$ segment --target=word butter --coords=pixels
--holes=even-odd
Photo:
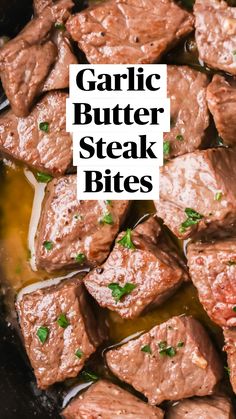
[[[170,131],[170,103],[167,97],[167,65],[71,65],[70,70],[70,95],[67,101],[67,131],[73,133],[73,164],[77,166],[78,180],[77,186],[78,199],[158,199],[159,171],[159,166],[163,164],[163,132]]]

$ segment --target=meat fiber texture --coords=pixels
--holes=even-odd
[[[94,201],[78,200],[76,191],[77,179],[77,175],[69,175],[54,180],[48,183],[43,204],[35,241],[36,266],[40,269],[44,269],[50,272],[62,269],[81,268],[95,266],[100,264],[105,260],[125,218],[129,207],[129,201],[120,200],[116,201],[111,201],[111,205],[108,201]],[[110,220],[109,223],[103,221],[105,216],[109,216]]]
[[[187,256],[190,273],[192,280],[198,291],[199,299],[210,318],[221,327],[225,327],[236,326],[236,286],[235,282],[236,270],[236,239],[228,239],[220,240],[208,243],[191,243],[187,248]]]
[[[209,113],[206,100],[206,91],[209,81],[206,75],[187,66],[175,66],[169,65],[167,73],[168,77],[167,79],[168,85],[167,94],[170,99],[171,107],[171,131],[164,134],[164,141],[168,141],[169,145],[164,155],[165,159],[178,156],[184,154],[206,147],[209,143],[210,136],[208,130],[210,121],[209,117]]]
[[[78,44],[85,54],[89,62],[93,64],[119,64],[152,63],[160,61],[163,54],[178,43],[182,38],[186,36],[193,30],[194,22],[192,14],[181,8],[173,0],[128,0],[110,0],[89,8],[70,18],[67,23],[67,30]]]
[[[160,408],[148,405],[130,393],[116,385],[106,380],[100,380],[94,384],[86,391],[72,400],[67,407],[63,410],[62,414],[65,419],[79,419],[77,418],[86,419],[91,418],[114,419],[155,419],[161,419],[165,416]]]
[[[105,336],[105,330],[100,326],[97,318],[93,313],[89,303],[88,297],[80,278],[74,280],[70,280],[54,286],[41,289],[31,293],[23,295],[22,299],[18,302],[17,307],[19,315],[21,328],[27,353],[37,379],[38,387],[44,389],[53,384],[78,375],[85,362],[89,357],[103,341]],[[37,334],[40,327],[47,327],[48,331],[48,336],[44,343],[40,340]],[[62,326],[57,319],[62,315],[66,316],[67,326]],[[79,349],[80,356],[75,355]]]
[[[183,316],[171,318],[166,322],[152,328],[149,332],[142,335],[138,338],[130,341],[122,345],[116,349],[109,350],[106,355],[106,359],[108,366],[114,375],[131,385],[138,391],[144,394],[147,398],[150,404],[159,404],[165,400],[177,400],[194,396],[204,396],[212,394],[216,385],[221,378],[223,373],[222,368],[222,363],[209,338],[205,330],[199,322],[191,317]]]
[[[66,93],[57,91],[45,94],[33,109],[29,116],[23,118],[15,116],[11,109],[0,115],[0,150],[5,156],[16,159],[37,170],[56,176],[64,174],[70,168],[72,160],[72,142],[71,135],[66,132]],[[46,122],[47,126],[44,130],[40,129],[40,125]]]
[[[155,217],[150,219],[138,225],[131,233],[132,242],[135,248],[131,249],[125,247],[118,242],[125,236],[125,232],[120,233],[117,239],[114,247],[105,263],[92,271],[84,278],[84,282],[89,292],[97,301],[101,307],[105,307],[117,312],[122,318],[134,318],[141,314],[144,310],[146,311],[162,303],[175,292],[182,283],[188,279],[188,273],[184,262],[179,255],[173,242],[166,237]],[[129,294],[124,296],[118,301],[112,296],[112,290],[108,288],[110,284],[117,284],[121,287],[125,287],[126,283],[131,284],[135,287]]]
[[[236,62],[235,58],[236,44],[236,8],[228,5],[226,1],[222,0],[196,0],[194,5],[195,23],[196,30],[195,35],[200,59],[209,66],[213,68],[222,70],[228,73],[235,75],[236,73]]]
[[[169,409],[167,413],[166,419],[235,419],[234,410],[231,401],[227,397],[217,396],[210,396],[212,397],[198,398],[188,399],[178,402]]]
[[[233,234],[236,230],[236,165],[235,167],[236,154],[236,150],[219,147],[220,148],[197,151],[180,156],[165,164],[160,170],[160,199],[154,202],[157,210],[157,214],[177,237],[181,239],[185,239],[193,236],[212,235],[222,235]]]
[[[61,0],[56,3],[43,9],[40,15],[31,20],[19,34],[13,39],[8,42],[0,51],[0,74],[3,87],[12,109],[15,115],[19,117],[24,117],[28,115],[36,98],[44,90],[68,87],[68,69],[70,63],[76,63],[77,61],[71,51],[67,40],[60,34],[55,31],[55,24],[59,22],[63,25],[69,15],[69,11],[73,5],[72,0]]]

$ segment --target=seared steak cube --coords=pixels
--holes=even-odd
[[[35,15],[39,15],[43,10],[45,7],[50,6],[56,2],[53,0],[33,0],[34,13]]]
[[[194,152],[178,157],[164,165],[161,169],[160,178],[160,199],[155,203],[157,214],[177,237],[182,238],[187,238],[195,234],[206,233],[213,234],[217,229],[222,230],[222,234],[226,231],[234,231],[236,226],[236,168],[235,164],[236,156],[236,151],[224,148],[218,148]]]
[[[103,340],[103,330],[99,329],[99,325],[90,307],[86,292],[80,278],[79,279],[67,281],[57,285],[41,289],[31,293],[23,295],[17,305],[20,321],[21,329],[23,334],[26,350],[37,379],[37,383],[40,388],[44,389],[56,382],[62,381],[70,377],[75,377],[83,367],[85,362]]]
[[[189,245],[187,253],[188,263],[192,280],[198,291],[199,298],[203,306],[212,320],[221,326],[236,326],[236,285],[235,281],[236,273],[236,240],[232,239],[226,239],[208,243],[193,243]]]
[[[225,328],[223,329],[225,341],[224,351],[225,350],[227,354],[228,365],[229,371],[228,369],[230,381],[234,392],[235,394],[236,392],[236,327],[231,327],[233,328]]]
[[[209,125],[209,114],[206,101],[206,88],[208,83],[208,79],[206,75],[186,66],[168,66],[168,96],[171,102],[171,131],[163,135],[167,145],[164,158],[173,157],[187,153],[203,147],[207,144],[207,129]]]
[[[166,419],[235,419],[234,410],[231,401],[227,397],[217,396],[210,396],[210,397],[187,399],[176,403],[169,409],[167,414]]]
[[[68,268],[87,266],[94,266],[103,262],[109,254],[110,248],[118,232],[127,212],[129,205],[129,201],[83,201],[77,199],[76,190],[77,175],[71,175],[55,179],[48,184],[46,191],[44,203],[39,221],[38,230],[35,241],[35,249],[36,263],[37,267],[50,271]]]
[[[154,217],[150,219],[139,225],[132,231],[122,232],[118,237],[116,244],[105,263],[97,269],[95,269],[85,277],[84,282],[90,294],[96,299],[100,306],[109,308],[111,310],[115,311],[125,318],[133,318],[138,316],[145,310],[161,303],[171,295],[181,284],[183,280],[189,278],[184,263],[178,255],[175,246],[165,237],[159,224]],[[126,242],[123,241],[126,236]]]
[[[154,404],[159,404],[165,400],[177,400],[194,396],[201,396],[210,395],[213,391],[215,386],[222,376],[222,369],[221,362],[205,330],[198,321],[190,317],[182,316],[172,318],[166,322],[152,328],[149,332],[144,334],[140,337],[107,352],[106,357],[107,363],[112,372],[120,379],[125,381],[130,384],[138,391],[144,394],[148,399],[149,403]]]
[[[236,62],[235,58],[236,42],[236,24],[236,11],[235,7],[230,7],[225,0],[195,0],[194,11],[196,20],[195,24],[196,28],[196,40],[199,52],[200,59],[205,62],[208,66],[225,71],[232,74],[236,74]]]
[[[114,419],[123,419],[127,418],[134,419],[161,419],[165,416],[160,408],[148,405],[127,391],[108,381],[104,380],[101,380],[94,384],[86,391],[72,400],[67,407],[63,410],[62,414],[65,419],[77,419],[79,418],[84,419],[91,418]]]
[[[235,119],[236,99],[236,84],[235,80],[231,78],[227,80],[223,76],[215,75],[212,81],[209,85],[207,89],[207,100],[209,108],[213,116],[216,127],[225,144],[230,145],[234,145],[236,142],[236,123]]]
[[[59,61],[62,62],[62,56],[61,43],[59,42],[57,47],[55,42],[51,38],[55,30],[55,25],[57,22],[64,23],[69,14],[68,11],[73,5],[72,0],[60,0],[51,6],[45,7],[39,16],[30,21],[17,37],[8,42],[0,51],[0,72],[2,84],[6,94],[10,102],[14,114],[20,117],[27,116],[35,99],[40,93],[48,76],[58,57],[58,49],[59,47]],[[54,68],[55,75],[50,75],[52,85],[52,80],[56,75],[60,77],[60,72]],[[64,62],[64,66],[68,68],[68,63]],[[73,56],[72,63],[76,62]],[[61,85],[59,87],[66,87]]]
[[[54,175],[64,174],[66,170],[70,167],[72,159],[72,140],[70,134],[66,132],[66,100],[67,94],[62,92],[52,92],[45,95],[37,104],[33,109],[29,116],[25,118],[19,118],[10,110],[4,113],[0,118],[0,151],[5,155],[21,161],[34,168]]]
[[[163,54],[177,43],[181,39],[192,31],[194,21],[192,15],[178,6],[173,0],[145,0],[145,4],[142,0],[110,0],[89,8],[74,16],[69,19],[66,26],[73,39],[78,42],[79,47],[84,51],[89,62],[93,64],[121,64],[152,63],[160,60]]]

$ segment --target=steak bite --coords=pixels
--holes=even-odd
[[[160,408],[148,405],[132,394],[116,385],[106,380],[99,380],[98,382],[92,385],[89,389],[78,396],[70,402],[68,406],[63,410],[62,415],[65,419],[77,419],[79,418],[84,419],[91,418],[114,419],[123,419],[127,418],[134,419],[161,419],[165,416]]]
[[[153,328],[148,332],[144,334],[140,337],[107,352],[106,357],[107,363],[112,372],[120,379],[125,381],[130,384],[138,391],[144,394],[148,399],[149,403],[154,404],[159,404],[165,400],[177,400],[194,396],[201,396],[210,395],[213,391],[216,385],[222,376],[222,369],[221,362],[205,330],[198,321],[190,317],[182,316],[170,318],[167,322]]]
[[[87,266],[95,266],[103,262],[109,254],[110,248],[125,218],[129,205],[129,201],[120,200],[118,201],[95,201],[77,200],[76,187],[77,175],[71,175],[52,180],[47,186],[43,207],[39,222],[37,235],[35,239],[35,249],[36,263],[37,267],[50,271],[61,270],[59,269]]]
[[[174,66],[168,65],[168,96],[171,102],[171,131],[164,134],[164,139],[168,145],[165,154],[165,158],[173,157],[187,153],[203,147],[207,144],[207,129],[209,125],[209,114],[206,101],[206,90],[208,83],[208,79],[206,75],[187,66]]]
[[[229,370],[229,376],[230,380],[234,393],[236,393],[236,327],[231,327],[233,328],[225,328],[223,329],[225,342],[224,350],[226,351],[227,355],[228,364]]]
[[[155,203],[157,214],[177,237],[182,238],[187,238],[195,234],[206,233],[210,234],[229,231],[232,233],[236,228],[236,168],[235,164],[236,156],[236,151],[231,149],[226,148],[220,148],[197,151],[178,157],[164,165],[160,171],[160,199]]]
[[[231,401],[227,397],[217,396],[210,396],[212,397],[196,398],[183,400],[174,404],[167,412],[166,419],[235,419],[234,410]]]
[[[208,243],[191,243],[187,249],[187,255],[191,278],[198,291],[200,301],[211,319],[220,326],[236,326],[236,285],[235,281],[236,273],[236,239],[226,239]]]
[[[5,155],[21,161],[38,170],[49,173],[55,176],[63,174],[70,167],[72,159],[72,142],[71,135],[66,132],[66,100],[67,94],[62,92],[52,92],[45,95],[36,105],[28,117],[24,118],[17,117],[10,109],[0,116],[0,151]]]
[[[215,75],[212,81],[209,85],[207,89],[207,98],[208,106],[213,116],[216,127],[219,134],[223,140],[226,145],[235,145],[236,141],[236,123],[235,119],[236,97],[236,81],[232,78],[227,79],[219,75]]]
[[[37,381],[38,387],[44,389],[56,382],[62,381],[70,377],[75,377],[83,367],[84,363],[88,358],[104,340],[104,332],[100,327],[90,307],[86,292],[80,278],[64,282],[57,285],[41,289],[28,294],[24,294],[22,298],[17,304],[21,328],[23,334],[26,350],[35,374]]]
[[[84,282],[90,294],[96,299],[100,306],[105,307],[117,312],[121,317],[128,318],[135,318],[144,311],[162,303],[188,278],[186,267],[177,252],[174,244],[169,240],[165,236],[159,224],[155,218],[150,219],[139,225],[132,231],[122,232],[118,237],[116,244],[105,263],[97,269],[95,269],[85,277]]]
[[[110,0],[89,8],[71,17],[68,21],[66,26],[73,39],[78,42],[79,47],[84,51],[89,62],[93,64],[120,64],[153,63],[159,61],[164,53],[177,44],[179,40],[186,36],[193,30],[194,20],[192,14],[181,8],[172,0],[147,0],[144,2],[141,0]]]
[[[31,107],[35,99],[40,93],[44,87],[45,81],[50,88],[61,87],[68,87],[58,83],[53,85],[52,80],[62,73],[58,70],[59,63],[61,68],[63,56],[63,47],[64,49],[64,59],[70,55],[65,54],[65,41],[58,41],[61,37],[57,37],[57,43],[51,38],[55,30],[55,25],[59,22],[63,25],[69,14],[68,10],[73,6],[72,0],[61,0],[50,7],[44,8],[40,15],[29,22],[17,37],[6,43],[4,47],[0,49],[0,74],[3,87],[11,105],[14,114],[20,117],[24,117],[28,115]],[[64,67],[68,69],[69,62],[63,61]],[[48,79],[47,78],[53,68],[53,72]],[[58,64],[54,65],[58,59]],[[58,56],[58,48],[59,50],[59,59]],[[73,58],[73,63],[76,62]]]
[[[235,75],[236,73],[236,62],[235,58],[236,44],[236,8],[228,6],[227,2],[222,0],[196,0],[194,6],[196,32],[195,34],[197,45],[199,52],[199,58],[206,63],[210,67],[222,70]]]

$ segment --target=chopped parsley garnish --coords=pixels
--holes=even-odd
[[[232,309],[235,313],[236,311],[236,307],[235,305]]]
[[[47,183],[52,180],[53,177],[50,175],[45,173],[39,172],[36,173],[36,178],[38,182],[43,183]]]
[[[50,241],[44,241],[43,244],[44,248],[48,251],[52,250],[53,246],[53,243]]]
[[[224,366],[224,368],[230,377],[230,368],[228,366]]]
[[[37,331],[37,336],[42,344],[47,340],[49,334],[49,330],[48,327],[44,326],[40,326]]]
[[[84,354],[82,350],[81,349],[77,349],[77,352],[76,350],[75,354],[80,360],[82,358]]]
[[[180,141],[184,141],[184,137],[180,134],[176,136],[176,140]]]
[[[136,287],[136,285],[131,283],[126,283],[123,287],[121,286],[117,283],[112,283],[108,285],[108,287],[112,292],[112,296],[114,299],[116,303],[120,301],[122,297],[131,293]]]
[[[141,350],[143,352],[150,354],[152,354],[152,351],[150,345],[146,345],[142,347]]]
[[[131,234],[131,230],[129,227],[126,231],[125,235],[119,240],[116,242],[118,243],[125,247],[126,248],[131,249],[135,249],[135,246],[132,241]]]
[[[62,315],[61,313],[57,319],[57,323],[58,323],[60,327],[64,328],[64,329],[68,327],[70,323],[69,322],[65,314],[62,313]]]
[[[103,224],[107,224],[109,225],[113,224],[113,219],[112,214],[108,213],[107,213],[101,218],[100,223]]]
[[[84,371],[86,370],[82,371],[81,375],[84,380],[87,381],[96,381],[100,378],[94,373],[89,371]]]
[[[159,353],[161,356],[165,356],[172,357],[176,355],[176,349],[172,346],[168,346],[166,341],[162,341],[158,343],[159,349]]]
[[[163,153],[165,156],[169,154],[170,153],[171,145],[170,147],[170,142],[168,141],[164,141],[163,144]]]
[[[177,345],[177,348],[180,348],[184,346],[184,342],[183,341],[179,341]]]
[[[218,136],[216,140],[217,144],[217,145],[222,146],[224,145],[223,139],[219,136]]]
[[[183,233],[186,231],[186,227],[187,228],[198,223],[203,217],[204,216],[200,214],[194,210],[190,208],[186,208],[185,211],[186,216],[187,216],[186,220],[182,223],[179,229],[180,234],[181,233]]]
[[[66,30],[66,28],[64,24],[59,22],[56,22],[54,26],[55,26],[56,29],[64,31]]]
[[[236,59],[236,50],[235,50],[231,51],[231,52],[233,56],[234,62]]]
[[[221,200],[223,195],[221,191],[219,191],[215,194],[215,198],[213,198],[217,201],[220,201]]]
[[[83,253],[80,253],[76,255],[75,258],[76,262],[80,263],[78,264],[83,264],[85,260],[86,257],[85,256]]]
[[[40,122],[39,125],[39,129],[42,131],[47,132],[45,133],[49,132],[49,123],[45,121],[44,122]]]
[[[81,221],[83,220],[83,216],[78,214],[75,214],[74,217],[74,219]]]
[[[236,261],[230,260],[227,262],[227,265],[231,266],[236,265]]]

